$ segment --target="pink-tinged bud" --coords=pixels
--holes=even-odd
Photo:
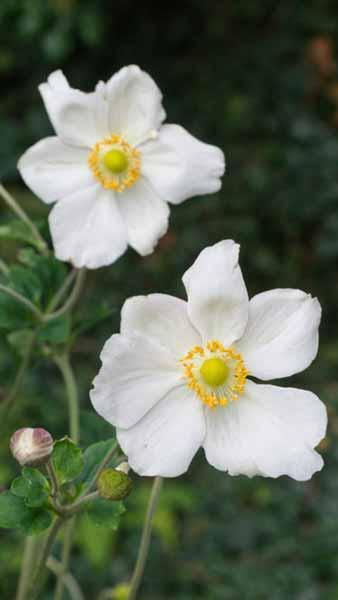
[[[53,439],[49,432],[41,428],[21,428],[12,435],[10,442],[10,448],[14,457],[20,464],[22,466],[26,465],[35,466],[46,463],[53,450]]]

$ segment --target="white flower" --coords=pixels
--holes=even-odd
[[[162,294],[135,297],[126,301],[122,309],[121,334],[113,335],[106,343],[101,355],[102,367],[94,382],[91,399],[96,411],[117,428],[117,437],[132,469],[141,475],[174,477],[185,472],[198,448],[203,445],[208,463],[232,475],[243,474],[276,477],[285,474],[299,480],[306,480],[323,467],[323,458],[313,449],[325,435],[327,420],[325,405],[310,391],[255,383],[248,376],[267,380],[289,376],[305,369],[316,356],[318,348],[318,330],[321,313],[319,301],[299,290],[278,289],[260,293],[249,300],[238,261],[239,246],[229,239],[204,249],[182,279],[188,294],[188,302]]]
[[[95,268],[110,264],[126,251],[128,243],[141,255],[151,254],[160,237],[167,231],[169,214],[168,202],[179,204],[191,196],[216,192],[221,188],[220,178],[224,171],[224,155],[218,148],[200,142],[179,125],[162,125],[166,116],[162,104],[162,95],[152,78],[136,66],[128,66],[116,73],[107,83],[99,82],[94,92],[87,93],[71,88],[61,71],[55,71],[39,88],[49,116],[57,135],[42,140],[29,149],[20,159],[18,168],[26,184],[46,203],[57,202],[50,214],[49,220],[56,256],[61,260],[70,261],[77,267]]]

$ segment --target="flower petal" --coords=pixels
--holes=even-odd
[[[162,106],[162,95],[154,80],[137,66],[131,65],[121,69],[120,71],[113,75],[106,85],[106,92],[109,105],[109,125],[111,133],[123,134],[130,144],[137,144],[148,138],[151,131],[159,128],[166,115]]]
[[[95,92],[87,93],[71,88],[61,71],[56,71],[49,76],[47,81],[39,86],[39,90],[43,99],[46,109],[57,135],[66,143],[78,146],[84,146],[88,148],[101,139],[109,135],[109,130],[107,118],[107,104],[104,87],[98,86]]]
[[[219,341],[228,346],[241,336],[246,326],[248,315],[248,295],[238,262],[239,246],[231,240],[225,240],[205,249],[201,252],[192,266],[183,276],[183,280],[188,296],[188,315],[192,322],[203,338],[204,342],[214,339]]]
[[[134,334],[144,335],[166,348],[174,356],[176,360],[181,358],[191,347],[200,344],[201,340],[199,335],[189,320],[187,313],[187,303],[184,301],[175,297],[163,294],[152,294],[147,296],[138,296],[127,299],[122,309],[121,318],[121,333],[126,336]]]
[[[251,299],[249,306],[249,318],[247,327],[243,336],[237,345],[238,349],[242,354],[246,365],[252,375],[264,380],[289,376],[301,371],[308,367],[315,357],[318,350],[318,331],[321,315],[321,308],[317,299],[299,290],[291,289],[275,289],[257,295]]]
[[[18,167],[20,173],[27,186],[42,200],[47,203],[53,202],[81,188],[83,189],[93,184],[94,180],[87,163],[88,153],[86,149],[68,145],[63,143],[57,136],[43,139],[27,150],[19,160]]]
[[[106,343],[101,354],[102,366],[100,371],[93,383],[95,388],[91,390],[90,397],[94,408],[102,417],[115,426],[126,428],[132,427],[137,422],[174,387],[181,384],[181,376],[176,364],[165,350],[148,339],[140,336],[129,338],[116,334],[111,337]]]
[[[159,239],[164,235],[168,228],[169,212],[168,205],[156,194],[145,180],[141,178],[131,187],[124,190],[118,197],[119,207],[126,224],[129,244],[142,256],[152,253]]]
[[[91,268],[96,268],[113,263],[127,249],[127,236],[124,223],[120,214],[113,192],[105,190],[98,184],[84,190],[80,190],[64,198],[55,205],[49,216],[49,222],[56,256],[59,260],[68,261],[78,268],[84,267]]]
[[[225,408],[218,408],[213,411],[207,410],[207,431],[204,447],[208,462],[218,469],[228,471],[230,475],[244,474],[249,476],[260,475],[276,478],[282,475],[288,475],[296,480],[303,481],[310,479],[314,473],[323,467],[323,459],[313,449],[325,435],[327,422],[326,409],[322,402],[311,392],[292,388],[283,388],[271,385],[258,385],[249,380],[246,385],[245,394]]]
[[[202,443],[205,433],[205,420],[202,405],[193,393],[184,386],[170,392],[130,430],[117,429],[117,438],[122,449],[128,457],[128,461],[132,469],[141,476],[152,476],[175,477],[187,471],[192,459]]]
[[[225,166],[223,152],[217,147],[203,143],[191,135],[182,127],[170,124],[162,126],[156,139],[141,146],[142,158],[142,174],[146,177],[157,192],[168,202],[178,204],[191,197],[216,192],[221,188],[221,178],[224,173]]]

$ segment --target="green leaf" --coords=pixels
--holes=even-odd
[[[31,510],[29,515],[22,521],[21,527],[26,535],[31,535],[38,534],[50,527],[53,519],[53,515],[49,510],[45,509],[41,509],[39,510]]]
[[[26,242],[34,246],[38,247],[37,241],[33,235],[31,230],[26,223],[20,220],[13,220],[5,224],[0,226],[0,239],[7,240],[14,240],[19,241]]]
[[[38,341],[43,342],[48,342],[52,344],[57,344],[66,342],[70,336],[71,324],[71,320],[69,315],[63,315],[46,323],[41,330],[38,337]]]
[[[104,441],[98,442],[89,446],[84,453],[83,457],[84,459],[84,463],[83,470],[81,474],[81,481],[86,482],[92,479],[98,467],[101,463],[109,451],[115,446],[116,442],[116,438],[111,438]],[[105,466],[109,467],[113,461],[109,461],[109,463]]]
[[[100,498],[98,498],[89,502],[86,511],[88,517],[95,526],[104,527],[114,530],[118,529],[121,515],[126,511],[123,502],[114,502]]]
[[[30,518],[31,510],[26,505],[23,498],[16,496],[9,491],[6,491],[0,494],[0,527],[5,528],[21,528],[26,521]]]
[[[20,356],[25,356],[27,348],[31,343],[33,333],[33,329],[21,329],[12,332],[7,335],[7,339],[9,343],[15,350]]]
[[[67,274],[67,269],[65,265],[54,257],[54,255],[42,256],[30,248],[25,248],[19,254],[19,260],[26,269],[34,273],[37,278],[38,278],[42,293],[41,296],[41,308],[46,309],[51,300],[62,284]]]
[[[40,507],[46,502],[50,492],[50,487],[46,478],[37,469],[26,467],[22,471],[22,477],[18,477],[12,482],[11,491],[14,495],[24,498],[26,505],[30,507]]]
[[[55,443],[52,458],[53,465],[57,475],[58,481],[61,486],[63,483],[70,482],[80,475],[83,467],[83,457],[81,449],[77,447],[75,443],[67,437]]]

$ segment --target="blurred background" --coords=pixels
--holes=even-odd
[[[80,384],[82,445],[111,436],[111,428],[95,415],[87,398],[90,384],[99,367],[98,355],[105,339],[119,327],[119,310],[126,296],[157,291],[184,296],[180,277],[202,248],[230,236],[242,244],[241,263],[250,294],[276,287],[298,287],[318,296],[324,308],[319,356],[309,370],[283,384],[301,386],[316,392],[327,405],[330,416],[329,434],[321,447],[327,466],[309,482],[301,484],[288,479],[232,478],[209,467],[200,452],[186,477],[166,481],[156,520],[153,541],[140,600],[334,600],[338,598],[338,369],[337,305],[338,297],[338,10],[336,1],[306,2],[259,0],[156,2],[69,0],[0,0],[0,177],[29,213],[45,225],[46,208],[23,185],[16,170],[17,159],[28,146],[52,132],[36,87],[55,69],[62,68],[73,86],[90,91],[99,79],[106,80],[122,66],[135,62],[152,75],[162,90],[169,122],[180,123],[196,136],[223,149],[227,158],[227,171],[220,194],[192,199],[172,209],[171,227],[153,255],[142,259],[131,250],[114,265],[89,274],[77,319],[91,319],[92,326],[79,337],[72,360]],[[128,510],[116,535],[91,525],[84,519],[79,522],[72,568],[90,599],[102,588],[128,578],[134,562],[150,481],[135,479],[135,490],[126,503]],[[26,379],[1,441],[0,485],[6,487],[18,470],[7,449],[11,432],[24,425],[43,426],[57,437],[67,432],[67,410],[59,374],[47,361],[37,357]],[[13,598],[23,546],[21,535],[2,530],[0,548],[0,598]],[[11,385],[19,360],[18,351],[9,338],[5,323],[0,324],[0,372],[2,393]],[[19,247],[15,241],[0,241],[1,256],[10,264],[16,260]],[[1,203],[1,225],[13,218]],[[44,599],[53,597],[47,589]]]

